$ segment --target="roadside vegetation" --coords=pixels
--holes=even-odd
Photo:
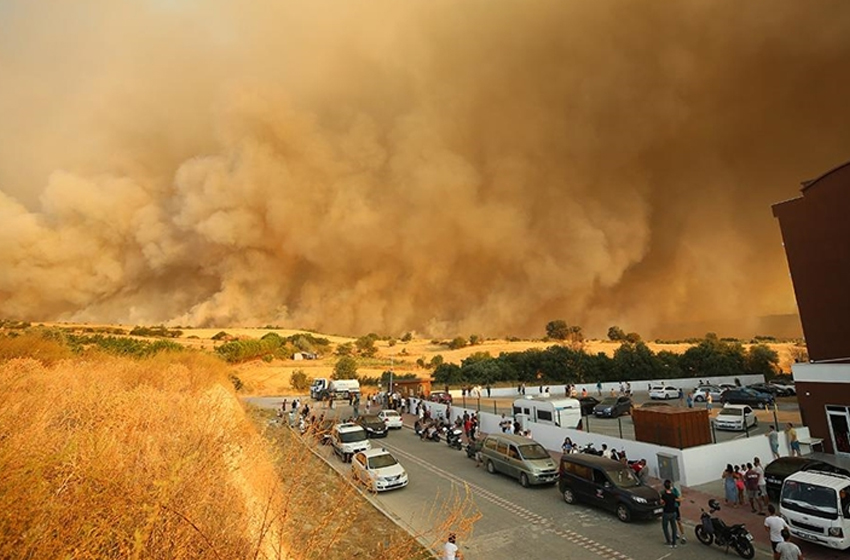
[[[188,350],[130,353],[114,352],[94,338],[82,345],[73,336],[41,329],[0,336],[0,389],[4,397],[0,413],[0,529],[0,558],[273,559],[428,558],[420,542],[385,518],[305,446],[302,439],[254,411],[245,411],[234,391],[231,367],[213,354]],[[462,502],[442,501],[443,519],[466,512]],[[460,526],[468,516],[454,520]]]

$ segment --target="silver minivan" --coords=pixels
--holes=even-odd
[[[498,472],[517,478],[523,487],[527,487],[531,485],[550,484],[556,482],[558,478],[557,466],[547,450],[540,444],[528,438],[520,436],[507,434],[490,434],[484,439],[481,449],[482,458],[489,473],[494,474]]]

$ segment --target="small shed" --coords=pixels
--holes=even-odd
[[[632,412],[636,440],[680,449],[698,446],[712,443],[709,415],[707,410],[703,408],[662,407],[643,408],[635,408]]]
[[[431,393],[431,379],[392,379],[393,391],[396,391],[405,397],[422,395],[426,397]]]

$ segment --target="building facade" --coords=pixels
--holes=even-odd
[[[823,438],[825,451],[850,458],[850,318],[850,161],[813,180],[803,183],[800,197],[773,205],[773,213],[779,222],[809,356],[810,363],[792,366],[803,423],[809,427],[812,437]]]

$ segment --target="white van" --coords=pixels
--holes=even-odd
[[[513,414],[515,418],[521,415],[533,422],[552,425],[567,428],[577,428],[582,418],[580,401],[573,398],[551,398],[550,399],[527,397],[518,399],[513,402]]]
[[[844,550],[850,548],[850,477],[842,475],[811,470],[812,471],[799,471],[787,477],[783,483],[780,498],[780,513],[787,521],[792,535],[801,539],[835,549]]]

